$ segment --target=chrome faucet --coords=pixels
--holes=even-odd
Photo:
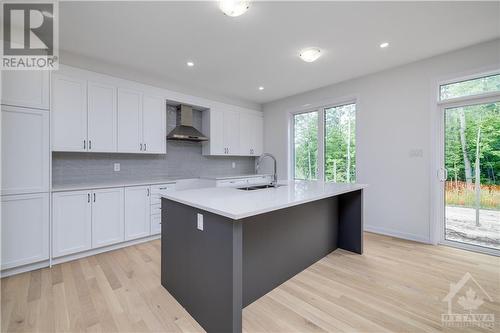
[[[273,159],[274,163],[273,181],[272,181],[271,185],[276,188],[278,187],[277,176],[277,161],[275,157],[272,154],[268,153],[264,153],[258,158],[255,170],[257,174],[258,173],[260,166],[260,165],[262,161],[265,157],[269,157]]]

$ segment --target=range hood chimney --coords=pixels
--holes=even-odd
[[[180,105],[177,111],[180,112],[180,124],[178,123],[176,127],[167,135],[167,140],[187,141],[198,142],[206,141],[209,139],[192,126],[193,115],[193,111],[191,106],[185,105]]]

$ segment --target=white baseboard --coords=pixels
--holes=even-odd
[[[40,262],[29,264],[24,265],[7,269],[0,271],[0,278],[2,278],[18,274],[43,268],[48,267],[49,267],[49,260],[45,260]]]
[[[162,238],[160,234],[157,235],[149,236],[147,237],[124,242],[103,247],[73,254],[62,257],[52,259],[52,265],[58,264],[82,258],[126,247]],[[0,271],[0,278],[6,277],[43,268],[51,266],[49,260],[45,260],[40,262],[29,264]]]
[[[155,236],[150,236],[143,238],[133,240],[111,245],[99,248],[73,254],[57,258],[52,258],[52,265],[54,265],[82,258],[118,249],[146,242],[161,238],[161,235],[153,235]]]
[[[364,226],[364,231],[380,234],[394,237],[423,243],[430,244],[431,244],[430,238],[410,233],[401,232],[396,230],[379,227],[367,225]]]

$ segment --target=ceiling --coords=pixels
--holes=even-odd
[[[60,2],[60,48],[68,52],[118,65],[185,87],[259,104],[403,64],[500,37],[500,2],[270,2],[254,1],[246,14],[235,18],[224,16],[214,2]],[[317,45],[323,52],[322,58],[313,63],[305,63],[298,56],[299,49]],[[378,45],[386,40],[391,45],[383,50]],[[195,67],[185,66],[188,60],[195,62]],[[265,90],[259,91],[258,86],[264,86]]]

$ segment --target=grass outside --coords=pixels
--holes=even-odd
[[[446,205],[453,206],[470,207],[475,208],[475,193],[474,184],[467,184],[466,182],[456,181],[446,181],[445,190]],[[481,185],[480,198],[480,208],[487,209],[500,210],[500,185]]]

